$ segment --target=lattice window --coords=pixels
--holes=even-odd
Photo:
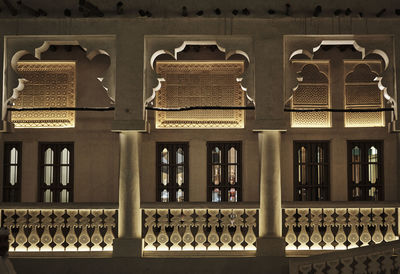
[[[4,158],[3,181],[3,202],[21,202],[21,186],[22,148],[22,142],[6,142],[4,145]]]
[[[70,107],[75,107],[76,71],[75,61],[19,61],[17,64],[17,71],[21,78],[28,80],[23,91],[20,92],[19,96],[15,101],[14,107],[19,108],[47,108]],[[56,110],[52,111],[45,110],[43,111],[13,111],[11,114],[11,121],[16,128],[43,128],[66,127],[75,127],[75,111]]]
[[[301,77],[298,78],[298,86],[293,90],[292,105],[292,109],[302,110],[313,109],[328,109],[330,104],[329,80],[327,76],[329,73],[329,62],[322,63],[326,69],[325,73],[321,72],[319,68],[316,64],[308,63],[301,60],[294,60],[293,63],[296,66],[302,66],[300,74]],[[291,127],[331,127],[331,117],[329,112],[291,112]]]
[[[355,108],[360,109],[364,109],[383,108],[383,93],[379,88],[377,79],[378,75],[375,71],[382,71],[382,65],[380,61],[369,60],[362,63],[359,61],[349,61],[345,60],[344,64],[345,64],[346,77],[345,84],[345,109],[351,109]],[[385,117],[383,112],[354,112],[349,113],[345,113],[345,127],[380,127],[384,126]]]
[[[177,108],[195,106],[244,106],[245,98],[245,94],[240,85],[237,79],[244,71],[244,61],[156,61],[156,72],[166,81],[162,83],[161,89],[156,94],[156,106],[163,108]],[[156,128],[243,128],[245,116],[244,110],[231,109],[229,110],[201,110],[177,111],[156,111]]]

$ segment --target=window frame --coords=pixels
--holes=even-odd
[[[212,150],[217,146],[221,149],[222,153],[221,162],[221,183],[217,188],[221,189],[222,193],[221,198],[221,202],[229,202],[228,195],[226,190],[233,187],[237,190],[237,202],[242,202],[242,141],[230,141],[226,142],[216,141],[211,141],[207,143],[207,201],[212,202],[212,189],[217,187],[212,183],[212,168],[213,164],[212,159]],[[233,147],[236,149],[237,153],[237,183],[235,186],[228,184],[228,166],[233,164],[228,162],[228,150]]]
[[[330,201],[330,141],[326,140],[311,140],[297,141],[293,141],[293,201]],[[304,185],[298,181],[299,174],[298,171],[299,163],[298,154],[298,150],[305,145],[307,150],[311,151],[311,153],[307,153],[306,156],[307,158],[304,164],[306,168],[306,177],[308,182],[311,182]],[[316,161],[315,151],[320,144],[324,150],[323,161],[321,164]],[[323,166],[323,179],[327,182],[320,184],[315,183],[317,174],[316,174],[318,166]],[[299,190],[304,189],[302,188],[307,188],[306,200],[299,199]],[[318,189],[326,190],[325,197],[327,198],[323,199],[318,198]]]
[[[348,156],[347,160],[348,166],[348,201],[384,201],[385,197],[384,192],[384,140],[347,140],[347,152]],[[377,163],[378,169],[378,183],[373,185],[365,182],[368,177],[368,164],[371,162],[368,162],[368,150],[370,146],[374,146],[378,151]],[[352,165],[357,162],[352,162],[352,148],[357,145],[361,150],[361,158],[359,162],[362,176],[361,177],[361,184],[356,184],[352,182]],[[378,196],[377,200],[368,199],[367,192],[372,187],[376,187],[378,190]],[[361,187],[362,195],[360,199],[355,199],[352,194],[353,190],[356,186]]]
[[[4,142],[3,175],[3,192],[2,194],[3,198],[3,202],[21,202],[21,198],[22,166],[22,142]],[[9,184],[10,176],[10,166],[17,166],[17,183],[13,186]],[[12,164],[10,161],[10,151],[15,147],[18,152],[17,164]],[[14,196],[14,200],[10,199],[10,190],[14,190],[15,194]]]
[[[38,177],[38,198],[39,202],[44,202],[44,194],[46,190],[50,189],[53,193],[53,201],[50,203],[61,203],[60,198],[61,191],[65,189],[69,192],[69,199],[67,203],[74,202],[74,142],[39,142],[39,157],[38,162],[39,168]],[[54,167],[53,176],[53,183],[49,186],[44,183],[44,166],[47,166],[44,162],[45,158],[45,151],[49,148],[53,149],[54,153],[54,164],[51,165]],[[64,148],[68,149],[70,154],[69,173],[69,183],[65,186],[63,186],[60,180],[61,167],[62,165],[60,162],[61,152]]]
[[[189,142],[156,142],[156,201],[161,203],[161,193],[164,189],[168,190],[170,194],[168,202],[178,202],[176,199],[176,192],[181,188],[184,192],[184,198],[183,202],[189,201]],[[177,166],[183,166],[184,176],[182,187],[179,187],[176,182],[176,170]],[[169,181],[166,187],[161,182],[161,166],[168,166],[169,176]],[[167,148],[170,153],[170,160],[168,164],[161,164],[161,153],[164,148]],[[183,148],[184,158],[183,164],[177,164],[176,157],[176,153],[179,148]]]

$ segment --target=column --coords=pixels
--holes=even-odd
[[[281,196],[281,186],[280,157],[281,133],[282,132],[269,130],[260,132],[258,136],[259,140],[260,168],[260,200],[259,223],[259,237],[257,240],[257,256],[284,256],[285,243],[282,237],[282,219]]]
[[[119,136],[120,140],[120,164],[119,187],[119,200],[118,223],[118,238],[114,240],[113,247],[113,257],[141,257],[142,247],[141,230],[142,226],[140,202],[140,188],[139,165],[140,133],[136,131],[130,131],[128,132],[121,132]]]

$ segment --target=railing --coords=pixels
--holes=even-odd
[[[370,246],[347,250],[328,253],[326,254],[313,256],[306,258],[290,258],[290,274],[326,273],[400,273],[400,240],[388,243],[382,243],[377,246]]]
[[[117,234],[116,226],[117,222],[117,205],[113,204],[100,204],[96,205],[90,204],[44,204],[1,204],[1,226],[6,227],[10,229],[10,251],[35,252],[58,251],[111,251],[113,240]]]
[[[400,204],[380,203],[349,203],[329,202],[307,203],[294,202],[294,203],[283,203],[283,221],[284,235],[287,245],[285,250],[340,250],[353,248],[397,240],[399,235],[399,211]]]
[[[149,251],[185,251],[189,250],[198,251],[252,251],[256,250],[256,240],[258,233],[258,204],[240,203],[235,204],[229,203],[209,204],[211,203],[170,203],[166,204],[154,203],[142,205],[143,211],[143,226],[144,252]]]

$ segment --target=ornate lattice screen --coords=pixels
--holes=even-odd
[[[329,93],[329,81],[326,75],[320,71],[316,65],[312,64],[308,64],[304,65],[303,61],[293,61],[298,65],[302,65],[301,76],[298,80],[298,86],[293,90],[292,105],[292,109],[328,109],[330,104]],[[330,127],[330,112],[291,112],[291,127]],[[329,63],[322,63],[318,66],[325,68],[328,75],[329,67]]]
[[[76,69],[75,61],[21,61],[17,63],[17,70],[21,78],[28,80],[15,102],[15,108],[46,108],[69,107],[75,107]],[[54,110],[50,111],[25,111],[17,112],[15,111],[11,113],[11,120],[16,128],[40,128],[63,127],[74,127],[75,123],[75,111]]]
[[[372,71],[382,71],[381,62],[377,61],[376,62],[370,61],[367,63],[360,63],[360,61],[345,61],[345,71],[347,76],[345,83],[345,108],[350,109],[355,108],[360,109],[383,108],[383,96],[382,92],[378,87],[378,82],[375,78],[379,75]],[[377,127],[384,126],[384,112],[352,112],[350,113],[345,113],[345,127]]]
[[[244,61],[158,61],[156,64],[156,72],[166,81],[162,83],[161,89],[156,94],[156,106],[163,108],[177,108],[195,106],[244,106],[245,94],[240,85],[237,79],[244,71]],[[230,109],[218,110],[200,109],[185,111],[156,111],[156,128],[244,128],[244,110]]]

